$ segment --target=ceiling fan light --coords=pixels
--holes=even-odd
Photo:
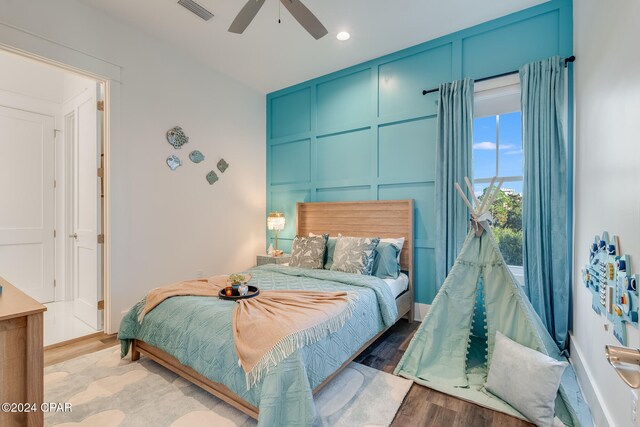
[[[341,41],[345,41],[349,39],[350,38],[350,34],[348,32],[344,31],[340,32],[336,35],[336,37],[337,39]]]

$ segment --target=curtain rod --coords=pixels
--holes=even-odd
[[[480,82],[506,76],[516,74],[520,72],[517,70],[500,74],[496,75],[475,80],[475,82]],[[571,56],[564,59],[564,64],[567,68],[567,64],[571,62],[571,63],[575,61],[575,56]],[[440,88],[433,88],[435,89],[425,90],[422,91],[422,95],[426,95],[430,93],[438,92]]]

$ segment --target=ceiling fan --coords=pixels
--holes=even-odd
[[[285,7],[298,22],[305,29],[317,40],[326,35],[328,31],[310,10],[299,0],[280,0]],[[266,0],[249,0],[236,17],[227,31],[238,34],[242,34],[260,10]]]

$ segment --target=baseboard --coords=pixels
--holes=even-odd
[[[429,311],[431,304],[415,303],[414,306],[414,320],[418,321],[422,321]]]
[[[571,347],[571,355],[570,359],[585,398],[590,408],[594,424],[599,427],[605,427],[614,426],[612,417],[605,405],[601,404],[604,401],[602,391],[597,387],[590,369],[584,362],[584,354],[572,334],[570,341]]]
[[[72,344],[75,344],[84,341],[88,341],[101,336],[110,336],[102,331],[99,331],[94,333],[82,336],[68,340],[44,346],[44,350],[51,350]],[[115,335],[114,333],[110,335]]]

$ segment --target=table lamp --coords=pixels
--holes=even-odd
[[[283,254],[283,251],[278,249],[278,232],[284,229],[285,223],[285,217],[283,213],[275,211],[273,211],[268,214],[267,222],[268,230],[275,230],[275,247],[274,256],[278,256]]]

